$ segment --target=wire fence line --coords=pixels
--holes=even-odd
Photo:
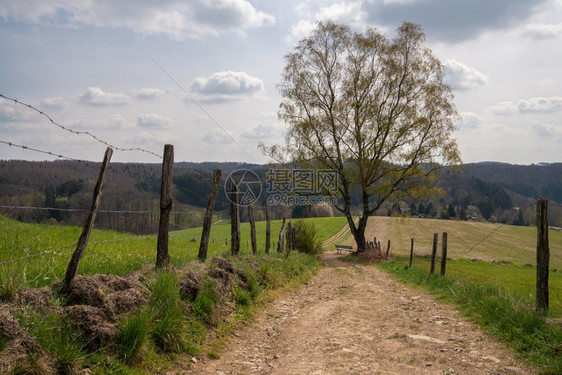
[[[137,151],[146,153],[157,157],[161,159],[162,156],[151,151],[145,149],[139,148],[124,148],[118,147],[106,141],[101,139],[95,135],[90,132],[86,131],[77,131],[70,128],[62,125],[58,122],[54,121],[52,117],[46,113],[27,103],[22,102],[17,99],[13,98],[0,94],[0,98],[11,101],[17,104],[21,105],[30,109],[34,111],[47,118],[51,124],[63,130],[71,133],[77,135],[86,135],[98,142],[114,149],[114,150],[128,152]]]

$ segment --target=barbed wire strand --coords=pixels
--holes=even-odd
[[[101,139],[88,131],[77,131],[70,128],[66,127],[55,121],[46,113],[29,104],[22,102],[17,99],[13,98],[0,94],[0,98],[2,98],[23,106],[35,111],[41,115],[47,118],[53,125],[58,127],[63,130],[78,135],[86,135],[92,138],[98,142],[114,149],[114,150],[128,152],[137,151],[146,153],[157,157],[161,159],[162,156],[151,151],[145,149],[139,148],[122,148],[111,144],[106,141]]]
[[[15,147],[19,148],[49,155],[58,157],[59,158],[74,161],[85,165],[91,168],[98,169],[100,169],[98,167],[93,165],[88,162],[83,160],[70,157],[55,153],[56,152],[47,151],[28,146],[24,145],[15,144],[15,143],[8,141],[0,140],[0,143],[5,144],[11,147]]]

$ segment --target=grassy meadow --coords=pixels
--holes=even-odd
[[[391,250],[397,261],[408,262],[412,238],[414,238],[414,251],[416,255],[428,255],[432,252],[433,233],[439,233],[438,257],[441,253],[441,240],[443,231],[448,233],[448,248],[447,277],[454,279],[474,282],[495,287],[515,298],[527,308],[534,309],[536,286],[536,227],[525,227],[487,223],[447,220],[419,219],[391,217],[374,217],[369,220],[367,228],[368,239],[376,236],[385,250],[388,239],[391,239]],[[562,232],[549,230],[550,259],[549,292],[550,309],[549,317],[562,317]],[[431,259],[414,257],[414,266],[429,272]],[[354,244],[353,238],[349,234],[341,243]],[[436,269],[439,274],[440,263],[438,259]]]
[[[82,229],[74,226],[39,224],[27,224],[0,217],[0,263],[23,257],[30,257],[19,261],[0,265],[0,285],[10,284],[15,287],[24,284],[34,287],[43,286],[63,277],[68,263]],[[139,236],[111,231],[94,229],[91,235],[89,244],[80,264],[79,274],[89,275],[100,273],[122,275],[138,270],[155,263],[157,235]],[[172,266],[180,267],[197,258],[201,231],[201,227],[170,232],[169,241],[169,251]],[[226,221],[222,221],[212,227],[210,237],[208,257],[230,253],[230,224]],[[319,218],[313,219],[316,224],[318,239],[323,240],[338,232],[345,224],[345,218]],[[251,254],[249,223],[241,223],[241,254]],[[263,254],[265,247],[265,232],[266,222],[256,222],[256,228],[258,243],[258,252]],[[276,251],[277,239],[281,226],[281,220],[271,221],[272,251]],[[46,253],[37,256],[41,251]]]

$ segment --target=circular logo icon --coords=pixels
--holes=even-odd
[[[226,178],[224,187],[226,196],[231,203],[236,203],[241,206],[246,206],[255,203],[260,197],[262,190],[262,184],[260,179],[256,173],[247,169],[240,169],[234,171]],[[234,184],[236,188],[236,193],[231,192]]]

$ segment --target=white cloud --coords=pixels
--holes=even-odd
[[[40,103],[41,107],[46,108],[50,110],[59,110],[64,108],[68,106],[68,102],[62,97],[50,97],[48,98],[44,98]]]
[[[110,93],[104,92],[101,88],[97,87],[89,87],[84,94],[80,95],[80,102],[84,104],[99,106],[121,105],[130,104],[130,98],[128,95],[120,93]]]
[[[251,76],[244,72],[223,71],[215,73],[206,78],[202,77],[197,77],[191,86],[191,91],[216,99],[231,100],[241,96],[250,96],[264,91],[264,84],[261,79]]]
[[[326,7],[323,7],[311,17],[299,20],[298,22],[291,27],[291,34],[286,38],[287,42],[291,42],[302,39],[311,35],[312,31],[315,29],[317,21],[326,21],[330,20],[339,23],[346,24],[355,29],[363,29],[366,24],[367,13],[363,10],[361,1],[356,1],[354,2],[339,2]],[[304,14],[308,7],[301,7],[299,13]]]
[[[453,59],[448,59],[445,64],[446,68],[446,77],[453,90],[470,90],[484,85],[488,82],[488,77],[475,69],[468,66]]]
[[[367,14],[362,8],[362,2],[359,1],[355,2],[346,2],[336,3],[328,7],[323,8],[316,16],[317,20],[331,20],[339,23],[343,23],[351,26],[352,27],[364,27]]]
[[[273,139],[282,139],[284,134],[285,129],[283,125],[279,123],[269,123],[267,124],[263,123],[250,130],[242,133],[242,137],[254,140]]]
[[[489,107],[488,110],[496,114],[503,115],[507,115],[516,114],[518,110],[517,105],[512,102],[508,101],[503,101],[505,102],[500,102],[494,105]]]
[[[107,121],[110,128],[118,129],[127,128],[129,127],[126,122],[126,121],[125,117],[120,114],[113,114],[109,120]]]
[[[228,131],[228,135],[223,132],[221,132],[217,130],[218,131],[210,131],[205,134],[202,139],[204,142],[212,144],[228,144],[233,143],[232,139],[231,138],[232,134]]]
[[[519,100],[518,106],[519,112],[524,113],[547,113],[554,112],[562,110],[562,97],[534,97],[528,100]]]
[[[463,128],[474,129],[479,128],[483,121],[482,120],[478,114],[471,112],[462,112],[461,114],[460,112],[461,119],[462,119],[459,125],[459,127]]]
[[[131,91],[131,95],[138,99],[151,99],[159,97],[164,95],[166,91],[156,88],[144,88],[137,90],[133,90]]]
[[[29,113],[23,109],[23,108],[12,102],[2,98],[0,98],[0,122],[4,123],[13,122],[21,122],[25,121],[29,119]]]
[[[509,101],[499,103],[490,107],[489,110],[494,113],[502,115],[509,115],[531,113],[550,113],[562,110],[562,97],[534,97],[527,100],[520,100],[517,104]]]
[[[138,117],[137,122],[138,126],[143,128],[166,129],[171,127],[172,122],[169,118],[156,114],[142,114]]]
[[[550,124],[548,124],[538,121],[532,123],[532,127],[537,134],[542,137],[548,137],[546,138],[555,137],[562,137],[562,126],[558,125]]]
[[[242,35],[247,29],[275,23],[275,17],[258,10],[248,0],[193,0],[188,2],[179,0],[146,1],[126,0],[99,0],[95,1],[85,0],[55,0],[51,1],[35,0],[5,0],[0,7],[0,18],[7,20],[16,20],[35,24],[70,27],[86,25],[104,28],[126,28],[143,35],[166,35],[174,39],[181,40],[189,38],[198,38],[205,35],[219,35],[225,32],[235,32]]]
[[[562,36],[562,24],[528,24],[523,31],[523,35],[535,39],[548,39],[557,38]]]

